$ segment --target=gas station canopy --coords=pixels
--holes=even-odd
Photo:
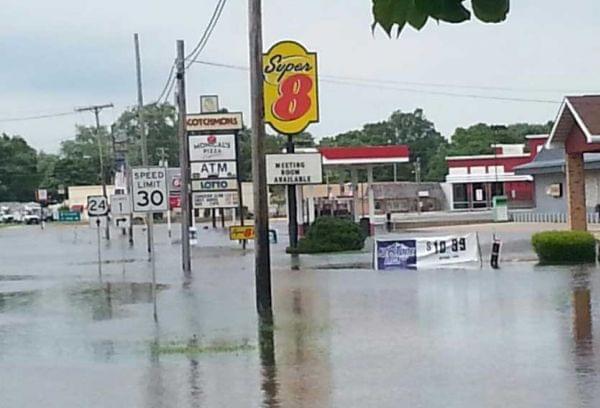
[[[350,147],[321,147],[317,150],[322,154],[324,166],[373,166],[377,165],[409,162],[409,150],[407,145],[391,145],[389,146],[372,146]]]

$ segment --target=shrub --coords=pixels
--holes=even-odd
[[[541,264],[571,264],[595,262],[596,246],[596,242],[594,237],[590,232],[574,231],[547,231],[534,234],[532,237],[532,244]]]
[[[359,225],[350,220],[331,217],[320,217],[310,226],[306,235],[299,241],[297,249],[290,248],[286,249],[288,253],[320,253],[359,250],[363,248],[366,237]]]

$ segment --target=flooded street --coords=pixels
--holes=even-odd
[[[115,231],[110,242],[103,242],[102,277],[98,274],[96,232],[86,226],[51,225],[43,231],[36,227],[0,228],[0,407],[521,407],[596,407],[600,405],[599,275],[595,267],[538,267],[532,262],[504,263],[499,271],[485,268],[382,272],[351,266],[369,259],[369,254],[302,256],[293,269],[289,256],[284,254],[286,235],[272,249],[275,327],[259,327],[255,310],[253,253],[228,240],[225,230],[200,230],[199,245],[193,248],[193,278],[186,282],[180,268],[180,246],[170,242],[163,224],[156,227],[158,298],[158,325],[152,319],[151,271],[141,227],[136,227],[135,248]],[[173,241],[180,234],[175,227]]]

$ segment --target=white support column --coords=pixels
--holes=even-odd
[[[303,236],[305,232],[304,229],[304,215],[306,211],[304,202],[303,185],[297,185],[296,188],[297,216],[297,221],[299,236]]]
[[[360,221],[359,207],[360,205],[360,196],[358,188],[358,169],[353,167],[351,170],[351,177],[353,196],[353,214],[355,223]]]
[[[373,167],[368,165],[367,172],[368,172],[367,177],[368,202],[369,216],[370,226],[371,230],[371,234],[374,235],[375,229],[374,221],[375,213],[375,200],[373,188]]]

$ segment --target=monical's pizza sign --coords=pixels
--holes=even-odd
[[[223,160],[236,160],[235,135],[231,134],[225,134],[223,135],[195,135],[189,137],[189,154],[191,162],[198,161]]]
[[[265,112],[265,122],[270,124],[277,132],[284,134],[296,134],[305,130],[308,125],[319,121],[317,72],[317,57],[316,53],[309,52],[299,43],[292,41],[281,41],[273,46],[263,57],[264,94]]]

